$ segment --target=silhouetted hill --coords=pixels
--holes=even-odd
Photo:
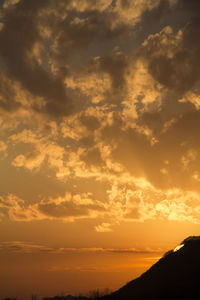
[[[109,295],[100,298],[103,300],[172,300],[178,299],[185,300],[195,300],[200,299],[200,237],[189,237],[182,242],[179,250],[175,251],[172,250],[168,252],[155,264],[147,271],[138,278],[131,281],[120,289]],[[62,299],[68,300],[65,296]],[[73,296],[70,300],[73,300]],[[78,299],[75,296],[74,299]]]
[[[130,282],[109,296],[109,299],[120,299],[127,300],[125,299],[142,300],[161,300],[184,299],[191,300],[200,299],[200,237],[189,237],[181,243],[183,246],[177,251],[170,251],[147,271],[138,278]],[[103,299],[108,299],[108,296]]]

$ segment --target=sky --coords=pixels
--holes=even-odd
[[[0,0],[0,243],[0,299],[6,296],[29,300],[32,293],[41,297],[71,293],[76,294],[99,288],[114,290],[141,274],[168,250],[174,247],[189,235],[198,235],[200,228],[200,144],[199,136],[200,124],[200,0],[194,0],[43,0]]]

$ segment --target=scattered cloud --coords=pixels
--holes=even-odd
[[[51,198],[45,199],[35,204],[30,205],[26,205],[26,202],[14,195],[10,194],[6,197],[0,197],[0,210],[2,214],[2,218],[7,216],[13,221],[28,222],[36,220],[43,220],[47,219],[52,220],[61,220],[67,222],[72,222],[78,219],[85,219],[96,218],[102,215],[105,211],[104,205],[99,201],[93,200],[88,193],[82,194],[71,195],[70,193],[66,193],[65,197]]]
[[[95,226],[95,230],[98,232],[110,232],[113,230],[110,228],[111,224],[107,223],[103,223],[97,226]]]
[[[171,189],[163,191],[154,187],[143,179],[143,181],[138,181],[130,178],[122,180],[113,179],[107,192],[107,196],[103,202],[99,200],[95,200],[93,196],[89,193],[77,194],[66,193],[65,197],[49,198],[43,199],[36,203],[27,205],[25,201],[12,194],[0,198],[0,210],[2,219],[6,217],[13,221],[24,222],[28,222],[36,220],[58,220],[66,222],[72,222],[83,219],[92,219],[100,223],[94,226],[94,230],[104,233],[108,232],[112,232],[114,228],[122,222],[143,222],[146,220],[164,220],[182,222],[189,222],[195,224],[200,224],[199,215],[200,205],[198,193],[190,192],[184,192],[178,189]],[[101,223],[100,220],[106,220]]]
[[[194,0],[189,2],[185,0],[131,1],[127,0],[109,1],[74,0],[54,2],[47,0],[41,2],[33,1],[4,1],[0,16],[0,63],[1,67],[0,82],[0,140],[1,161],[6,170],[15,169],[22,181],[24,176],[29,177],[31,182],[33,174],[40,174],[66,185],[66,193],[61,196],[51,197],[36,195],[34,204],[20,196],[20,192],[12,193],[8,190],[1,193],[1,218],[8,218],[14,221],[53,220],[73,221],[90,218],[95,220],[94,228],[98,232],[111,232],[115,226],[121,222],[141,222],[160,219],[199,223],[199,178],[200,156],[199,129],[200,125],[199,98],[200,71],[198,67],[200,48],[199,38],[200,24],[197,12],[200,4]]]
[[[53,254],[82,253],[87,253],[85,254],[91,253],[95,254],[96,253],[103,253],[124,254],[148,254],[161,253],[166,250],[164,250],[160,248],[155,249],[145,248],[144,249],[140,248],[121,249],[113,248],[59,248],[55,248],[46,246],[39,244],[34,244],[33,242],[15,241],[10,241],[6,242],[1,242],[0,245],[0,252],[5,252],[24,253],[42,254],[42,253],[46,254],[47,253]]]

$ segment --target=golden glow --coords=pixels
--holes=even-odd
[[[0,297],[25,299],[24,285],[30,295],[37,292],[32,290],[37,285],[33,278],[38,278],[39,295],[52,296],[65,290],[69,293],[104,287],[117,288],[140,274],[157,260],[159,256],[175,246],[188,236],[198,235],[200,227],[200,151],[199,131],[200,125],[200,72],[196,72],[200,57],[200,46],[197,42],[200,25],[194,22],[196,12],[192,1],[188,1],[187,11],[180,10],[180,0],[97,0],[24,1],[20,0],[0,0],[0,59],[3,63],[0,73],[0,258],[1,263],[0,280],[5,288]],[[165,21],[165,28],[153,20],[160,10]],[[45,290],[41,278],[45,278],[48,286]],[[174,18],[169,18],[169,8],[173,13]],[[15,283],[12,290],[10,295],[10,282]],[[184,246],[179,245],[173,251],[177,251]],[[163,1],[169,4],[162,6]],[[180,24],[177,28],[177,18]],[[37,262],[42,261],[41,267]]]

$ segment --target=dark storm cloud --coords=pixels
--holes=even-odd
[[[70,110],[69,106],[69,102],[66,95],[65,88],[61,80],[53,76],[35,61],[30,59],[29,55],[35,43],[40,41],[40,33],[38,29],[37,19],[37,15],[41,9],[45,8],[48,4],[49,0],[40,1],[36,0],[25,1],[27,0],[22,0],[12,8],[4,10],[4,26],[0,34],[0,45],[1,43],[0,52],[1,64],[10,78],[17,81],[34,96],[42,96],[45,100],[45,105],[42,107],[33,107],[37,110],[53,115],[64,115],[69,114]]]
[[[196,86],[199,82],[200,78],[200,71],[198,67],[198,63],[200,58],[200,44],[199,40],[200,30],[200,18],[196,11],[200,12],[200,5],[198,1],[186,1],[180,0],[176,5],[171,7],[168,2],[162,1],[159,7],[149,12],[145,12],[142,18],[142,22],[145,23],[150,17],[156,20],[156,13],[160,16],[171,13],[181,20],[180,24],[183,25],[180,29],[180,33],[179,42],[177,39],[176,32],[173,33],[162,30],[159,34],[152,35],[148,40],[143,49],[143,54],[147,61],[150,74],[154,77],[154,79],[169,89],[175,91],[179,97]],[[184,18],[181,17],[182,12],[186,12]],[[164,39],[166,40],[166,45],[162,44]],[[168,53],[163,47],[169,48]],[[171,55],[168,54],[171,49]]]
[[[91,10],[93,11],[88,10],[83,12],[72,11],[68,14],[66,18],[58,27],[59,31],[59,36],[58,43],[60,47],[64,47],[58,53],[64,53],[66,49],[80,49],[76,47],[85,47],[95,40],[102,39],[107,39],[116,38],[120,36],[125,30],[124,26],[120,25],[113,29],[112,23],[116,16],[111,13],[102,12],[97,10]]]
[[[158,6],[150,10],[145,10],[141,16],[141,18],[139,26],[140,28],[148,26],[148,23],[150,27],[154,24],[158,25],[160,23],[164,22],[165,17],[170,13],[172,13],[173,10],[171,6],[170,5],[169,0],[161,0]],[[125,0],[127,2],[131,2],[126,0]],[[147,28],[146,29],[147,31]]]
[[[151,9],[147,9],[142,13],[139,24],[137,29],[139,29],[140,33],[144,31],[145,32],[153,33],[158,32],[159,27],[160,29],[167,25],[169,25],[176,29],[180,29],[184,24],[193,19],[199,17],[200,2],[197,0],[190,0],[192,1],[184,0],[171,1],[169,0],[160,0],[160,4]],[[130,7],[131,0],[124,0],[125,4],[127,2]]]
[[[68,73],[71,61],[78,55],[87,49],[86,56],[91,54],[88,48],[90,46],[100,45],[100,51],[103,49],[102,42],[114,43],[118,40],[123,39],[130,34],[130,26],[124,23],[119,22],[114,25],[118,15],[108,6],[106,10],[98,10],[98,6],[96,2],[90,5],[90,1],[86,2],[86,9],[79,11],[74,5],[72,1],[64,1],[56,6],[49,0],[40,1],[38,0],[32,1],[21,0],[16,4],[3,9],[3,28],[0,32],[0,59],[1,67],[12,80],[19,82],[24,89],[30,92],[32,96],[42,97],[45,102],[35,103],[32,107],[35,111],[45,113],[54,116],[61,116],[71,114],[73,110],[70,98],[63,81]],[[123,86],[125,81],[123,77],[126,66],[126,61],[122,55],[102,57],[101,64],[101,70],[110,74],[114,88],[118,88]],[[30,55],[37,44],[41,45],[46,52],[45,54],[46,60],[39,64],[36,59]],[[17,109],[18,105],[5,97],[1,105],[4,109],[11,110]],[[43,27],[50,29],[52,35],[51,39],[48,43],[41,34]],[[67,11],[65,19],[59,17],[58,11],[61,7]],[[47,16],[38,14],[44,9],[56,12]],[[53,65],[54,71],[49,71]]]
[[[69,57],[71,60],[72,55],[79,56],[81,52],[84,53],[84,50],[87,50],[86,56],[90,55],[93,56],[90,47],[94,47],[94,50],[98,46],[98,50],[95,50],[99,55],[104,49],[106,47],[106,43],[113,43],[113,47],[116,42],[127,37],[130,33],[131,28],[129,25],[122,23],[114,24],[118,16],[111,10],[101,11],[93,9],[91,10],[88,9],[83,12],[79,12],[75,10],[68,11],[67,17],[61,22],[57,26],[55,34],[56,42],[51,53],[51,57],[56,63],[59,67],[59,70],[62,75],[65,70],[66,62],[71,63]],[[108,62],[112,69],[113,63],[112,60]]]
[[[176,90],[181,95],[186,92],[193,88],[200,78],[200,72],[198,67],[200,43],[196,42],[200,33],[200,22],[196,21],[191,24],[186,25],[183,30],[183,40],[180,46],[176,49],[173,57],[171,58],[166,55],[162,54],[155,57],[148,56],[149,64],[149,71],[155,79],[165,86],[170,89]]]
[[[0,109],[1,109],[8,112],[14,111],[18,109],[21,106],[20,103],[16,102],[15,99],[15,93],[14,89],[12,85],[13,83],[8,81],[8,78],[6,78],[2,75],[4,74],[0,74]]]
[[[191,18],[195,17],[199,17],[200,6],[200,2],[197,0],[189,0],[191,1],[185,0],[178,0],[177,3],[177,7],[176,5],[177,10],[181,10],[186,12]]]
[[[113,90],[119,90],[125,87],[126,83],[126,79],[125,77],[128,65],[128,58],[124,53],[118,52],[114,52],[114,53],[107,56],[101,57],[97,62],[99,70],[99,71],[104,72],[110,75],[112,83]]]

